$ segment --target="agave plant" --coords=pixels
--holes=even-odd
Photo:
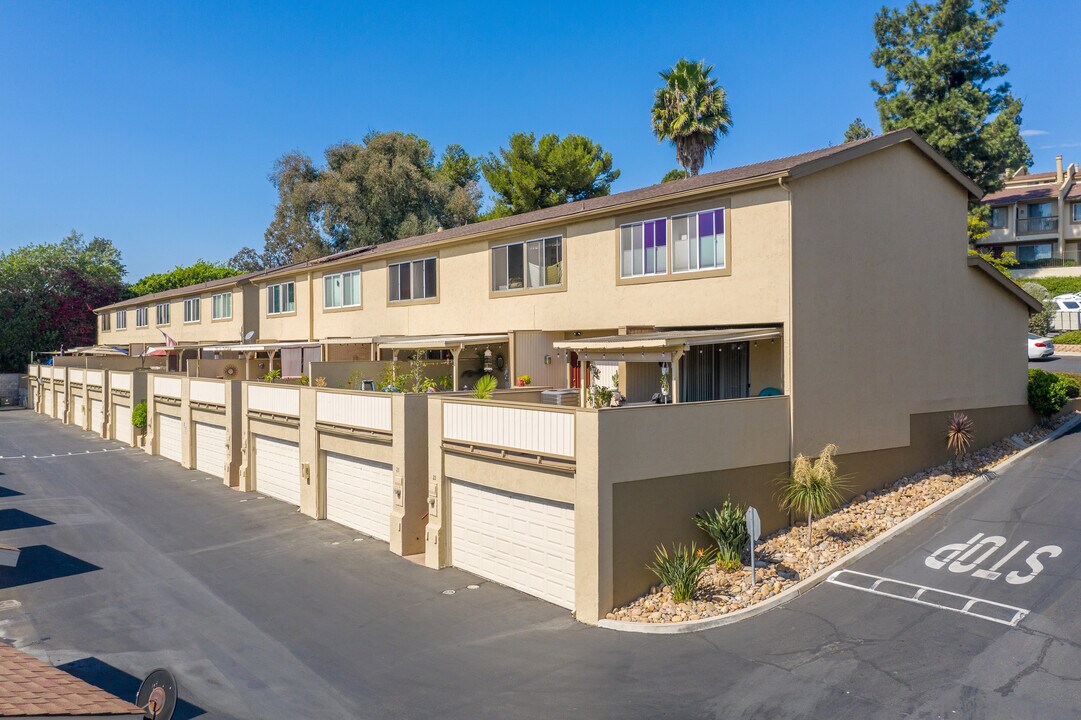
[[[729,571],[738,570],[741,566],[741,552],[748,544],[749,540],[743,508],[726,500],[721,508],[696,514],[694,518],[696,525],[713,539],[717,547],[717,564],[723,569]]]
[[[966,454],[970,447],[974,436],[974,424],[968,416],[959,412],[951,413],[947,423],[946,438],[947,449],[953,452],[954,457],[951,462],[953,472],[956,474],[958,460],[962,455]]]
[[[697,548],[693,541],[689,547],[679,544],[675,545],[671,554],[662,544],[655,552],[655,562],[647,567],[671,590],[673,600],[678,603],[692,600],[701,576],[713,561],[715,553],[713,548]]]
[[[781,508],[807,516],[807,543],[810,547],[813,534],[812,525],[814,517],[820,517],[844,500],[842,492],[847,488],[846,478],[838,475],[838,469],[833,457],[837,449],[836,445],[830,443],[822,451],[817,459],[812,460],[800,454],[794,459],[791,473],[781,478]]]

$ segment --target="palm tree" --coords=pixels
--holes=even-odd
[[[732,124],[732,120],[725,89],[717,84],[716,79],[710,76],[715,66],[706,66],[703,60],[695,62],[680,58],[672,68],[659,73],[665,84],[657,90],[651,114],[653,130],[659,141],[668,140],[675,143],[678,163],[689,171],[692,176],[698,175],[708,151],[711,155],[720,136],[728,134]]]

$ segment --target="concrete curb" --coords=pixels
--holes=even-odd
[[[596,623],[598,627],[623,632],[672,635],[692,633],[724,626],[754,617],[796,599],[827,579],[833,573],[855,562],[898,535],[903,533],[929,516],[955,503],[989,484],[993,480],[985,472],[954,491],[889,529],[811,576],[763,602],[722,616],[678,623],[645,623],[603,619]],[[1024,457],[1064,434],[1081,423],[1080,413],[1041,440],[1007,458],[990,469],[996,475]]]

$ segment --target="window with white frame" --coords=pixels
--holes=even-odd
[[[295,285],[293,281],[286,282],[267,286],[267,315],[295,312]]]
[[[550,237],[498,246],[491,248],[492,290],[497,292],[511,290],[541,288],[562,285],[563,267],[562,236]]]
[[[101,319],[101,331],[109,331],[111,328],[110,315],[107,313],[102,313],[100,317]]]
[[[136,309],[135,314],[135,324],[137,328],[143,328],[148,326],[148,307],[141,307]]]
[[[324,275],[323,279],[324,285],[324,308],[329,309],[360,306],[361,302],[360,289],[360,270]]]
[[[217,320],[230,319],[232,316],[232,291],[212,295],[212,320]]]
[[[620,229],[620,272],[622,278],[651,275],[662,275],[667,273],[667,220],[663,218],[623,225]]]
[[[672,272],[683,272],[726,268],[725,223],[724,208],[672,217]]]
[[[388,301],[393,302],[436,298],[437,294],[436,257],[419,260],[388,264]]]
[[[126,317],[127,313],[126,310],[119,310],[115,312],[115,326],[117,330],[122,330],[126,329]]]
[[[1072,223],[1081,223],[1081,202],[1072,204]]]
[[[1008,211],[1008,207],[994,207],[991,209],[990,220],[990,228],[1005,228],[1007,225]]]
[[[184,299],[184,323],[195,323],[200,321],[201,317],[201,302],[200,298]]]
[[[170,307],[169,303],[161,303],[156,306],[156,325],[166,325],[170,323]]]

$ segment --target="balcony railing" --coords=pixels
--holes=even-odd
[[[1017,218],[1016,235],[1027,235],[1051,233],[1056,233],[1058,230],[1058,216],[1049,216],[1045,217]]]
[[[1066,251],[1060,254],[1056,249],[1050,257],[1022,259],[1018,257],[1017,269],[1028,269],[1050,267],[1072,267],[1081,265],[1081,253],[1075,250]]]

